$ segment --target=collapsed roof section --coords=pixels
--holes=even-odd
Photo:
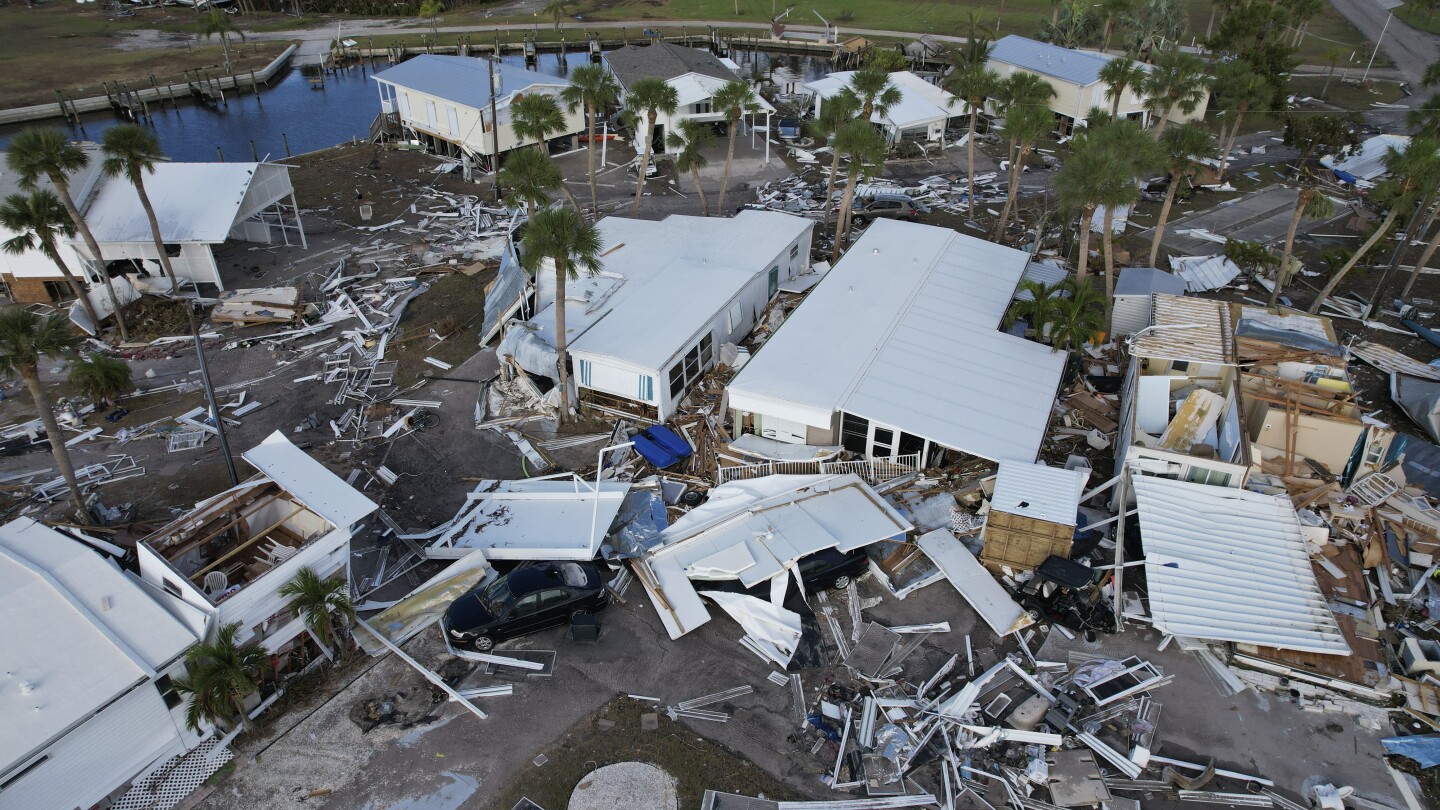
[[[1324,654],[1347,655],[1351,652],[1316,580],[1301,527],[1290,498],[1140,475],[1132,479],[1137,498],[1151,613],[1157,630],[1180,637],[1239,643]]]
[[[661,545],[635,562],[636,570],[671,638],[676,639],[709,621],[710,616],[691,580],[738,580],[747,587],[788,575],[798,559],[830,548],[848,552],[883,540],[901,537],[914,527],[856,474],[838,475],[777,475],[753,480],[731,482],[712,489],[708,502],[687,513],[661,533]]]

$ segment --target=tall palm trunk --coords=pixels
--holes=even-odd
[[[561,394],[561,406],[557,415],[557,424],[563,424],[567,421],[568,411],[570,405],[568,387],[569,376],[566,325],[565,299],[568,270],[563,259],[557,257],[555,261],[556,289],[555,321],[556,325],[557,376]]]
[[[228,73],[233,73],[232,59],[228,45],[228,36],[226,32],[222,30],[219,37],[221,41],[224,55],[226,71]]]
[[[1015,206],[1018,195],[1019,182],[1023,174],[1023,168],[1029,153],[1029,145],[1020,145],[1017,155],[1010,168],[1010,177],[1007,192],[1007,201],[1002,210],[1001,216],[995,232],[995,240],[1000,241],[1003,237],[1011,214]]]
[[[1205,35],[1205,39],[1209,39],[1213,34],[1214,24],[1216,19],[1219,3],[1212,3],[1211,7],[1211,11],[1207,25]]]
[[[835,150],[832,137],[832,163],[830,167],[826,196],[824,202],[823,213],[824,217],[822,230],[829,227],[831,213],[830,209],[834,192],[840,158],[839,150]],[[722,188],[722,199],[719,207],[722,214],[724,213],[723,202],[723,185]]]
[[[1168,123],[1169,109],[1166,109],[1159,117],[1153,132],[1154,137],[1158,140],[1163,133]]]
[[[1112,104],[1110,112],[1112,118],[1118,118],[1118,111],[1121,98],[1125,88],[1121,85],[1114,88],[1115,95],[1112,99]]]
[[[842,239],[848,237],[851,214],[855,192],[855,188],[858,183],[857,172],[851,171],[847,178],[847,184],[837,218],[835,229],[835,238],[832,253],[832,263],[839,261]]]
[[[1440,246],[1440,231],[1437,231],[1423,251],[1409,277],[1402,293],[1402,297],[1408,296],[1422,270]]]
[[[651,159],[653,147],[653,131],[657,115],[653,110],[647,114],[647,125],[643,156],[637,179],[637,188],[631,217],[638,218],[641,201],[646,178]]]
[[[1157,267],[1156,263],[1171,209],[1182,175],[1177,173],[1172,173],[1169,184],[1152,240],[1148,263],[1150,267]]]
[[[706,217],[710,217],[710,211],[705,193],[701,184],[701,180],[698,168],[693,162],[690,169],[695,188],[702,205],[702,214]]]
[[[1082,211],[1079,229],[1079,254],[1077,260],[1077,281],[1084,281],[1087,277],[1089,254],[1090,224],[1096,206],[1088,205]]]
[[[970,105],[969,127],[967,145],[968,208],[969,213],[973,218],[975,209],[975,191],[974,168],[975,142],[978,111],[977,105],[972,101]]]
[[[1113,228],[1114,206],[1106,205],[1102,226],[1102,245],[1105,279],[1105,324],[1107,333],[1110,329],[1113,304],[1115,275],[1113,249]]]
[[[242,729],[250,729],[252,726],[250,719],[244,707],[243,702],[239,696],[231,696],[230,701],[232,709],[236,714],[239,723]]]
[[[1370,237],[1366,241],[1334,275],[1322,290],[1316,300],[1308,310],[1309,314],[1316,314],[1334,290],[1365,254],[1383,237],[1399,214],[1399,207],[1392,207],[1385,218]]]
[[[592,213],[595,219],[599,220],[599,213],[595,163],[594,129],[593,120],[594,111],[592,105],[586,103],[586,127],[587,139],[588,179],[592,202]]]
[[[1266,306],[1275,306],[1284,284],[1288,277],[1288,269],[1293,250],[1295,236],[1309,201],[1316,191],[1312,189],[1302,189],[1299,194],[1295,208],[1287,232],[1283,250],[1272,291]]]
[[[1244,108],[1237,110],[1236,119],[1226,139],[1225,147],[1224,147],[1217,176],[1217,181],[1223,183],[1223,179],[1228,163],[1228,159],[1235,143],[1238,137],[1238,131],[1241,125],[1245,112]]]
[[[78,297],[82,307],[95,325],[97,336],[100,331],[100,319],[88,295],[87,291],[78,281],[60,257],[57,248],[52,245],[46,250],[52,254],[52,260],[63,276],[74,294]]]
[[[89,517],[85,509],[80,487],[62,435],[51,406],[40,382],[38,364],[17,364],[17,372],[28,389],[48,438],[53,456],[70,490],[78,519],[87,526],[90,522]]]
[[[138,196],[147,217],[163,274],[168,277],[171,283],[171,293],[174,294],[178,288],[178,280],[175,275],[161,235],[159,223],[141,177],[137,174],[131,177],[132,183],[136,188]]]
[[[725,198],[728,187],[728,181],[732,165],[737,131],[741,116],[735,116],[731,119],[728,129],[727,138],[728,142],[727,153],[717,205],[718,212],[723,216],[725,212]],[[834,171],[832,167],[831,182],[833,192]],[[828,201],[827,203],[827,224],[828,222]],[[838,154],[836,160],[838,164]]]
[[[79,213],[68,188],[68,183],[63,176],[50,175],[51,182],[71,219],[76,225],[93,260],[99,267],[99,271],[111,300],[115,313],[116,322],[122,341],[128,341],[128,333],[110,275],[105,269],[104,262],[99,246],[83,217]],[[98,318],[95,323],[98,332],[100,325]],[[87,303],[88,310],[88,297],[81,296]]]

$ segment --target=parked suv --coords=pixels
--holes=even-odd
[[[877,194],[864,202],[863,206],[858,206],[852,214],[852,222],[856,225],[863,225],[875,218],[890,218],[908,222],[914,222],[919,213],[915,203],[907,196],[899,194]]]

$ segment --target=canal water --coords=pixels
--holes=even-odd
[[[349,70],[325,75],[323,87],[315,87],[297,70],[286,70],[257,96],[252,92],[231,92],[227,106],[212,107],[181,100],[179,107],[151,105],[151,125],[169,159],[180,161],[202,162],[220,160],[285,159],[287,140],[291,155],[309,152],[368,136],[369,128],[379,109],[378,91],[368,61]],[[772,68],[785,68],[809,82],[829,73],[829,61],[818,57],[742,50],[734,55],[745,75],[767,75]],[[82,115],[80,127],[72,127],[57,119],[0,128],[0,150],[14,134],[29,126],[56,126],[67,129],[72,138],[98,141],[109,128],[125,121],[107,111]],[[548,75],[563,76],[572,68],[586,63],[585,54],[573,54],[562,63],[557,53],[540,53],[535,70]],[[523,67],[523,54],[503,55],[502,62]],[[384,70],[390,63],[377,59],[374,70]]]

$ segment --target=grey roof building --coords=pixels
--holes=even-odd
[[[627,45],[619,49],[607,52],[603,56],[604,62],[623,87],[629,88],[639,78],[652,77],[667,81],[692,73],[728,81],[739,78],[736,74],[707,51],[660,42],[647,45]]]

